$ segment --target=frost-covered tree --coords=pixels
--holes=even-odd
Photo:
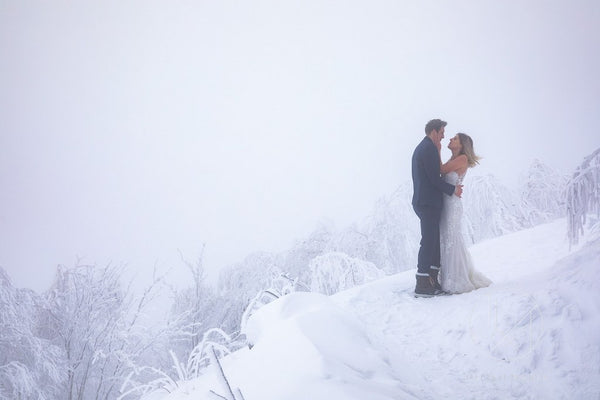
[[[419,221],[412,208],[411,202],[412,194],[412,184],[404,182],[392,195],[383,197],[377,201],[373,212],[366,220],[362,229],[367,237],[368,248],[364,259],[371,262],[388,274],[404,271],[415,267],[420,238]]]
[[[72,268],[59,267],[53,285],[47,295],[53,317],[48,320],[47,333],[56,345],[60,346],[66,355],[68,366],[68,377],[63,398],[71,400],[75,399],[82,400],[89,398],[110,398],[106,380],[113,380],[114,376],[105,376],[107,369],[104,361],[116,357],[113,351],[122,323],[122,311],[124,296],[119,280],[120,275],[115,267],[99,268],[93,266],[79,266]]]
[[[343,252],[352,257],[363,259],[367,257],[371,245],[369,236],[362,224],[354,223],[338,232],[333,233],[329,242],[324,249],[325,253],[334,251],[339,252]]]
[[[331,224],[321,223],[306,239],[300,240],[288,251],[284,253],[285,260],[282,268],[285,273],[294,278],[298,278],[300,282],[308,283],[310,279],[310,272],[308,268],[309,262],[317,256],[331,250],[331,245],[335,235]]]
[[[464,214],[466,227],[463,231],[466,237],[467,243],[476,243],[484,239],[499,236],[534,226],[536,222],[535,218],[531,218],[531,212],[515,192],[503,185],[492,175],[470,177],[465,183],[465,188],[463,194]]]
[[[179,386],[181,382],[197,378],[208,367],[210,358],[219,357],[239,349],[246,344],[239,333],[243,309],[249,301],[244,294],[249,288],[257,286],[257,277],[264,279],[265,268],[272,266],[268,261],[273,259],[266,253],[256,253],[246,258],[244,262],[229,267],[221,273],[219,292],[207,284],[205,279],[202,256],[194,263],[189,262],[182,258],[191,273],[191,285],[182,289],[173,289],[173,303],[168,315],[166,331],[169,337],[169,346],[167,350],[159,349],[170,356],[170,364],[135,366],[129,378],[123,386],[123,398],[132,398],[156,391],[170,391]],[[257,271],[251,266],[260,266]]]
[[[569,176],[561,174],[540,161],[535,159],[522,179],[520,187],[520,193],[522,201],[530,214],[528,219],[534,224],[547,222],[565,216],[565,206],[564,189]]]
[[[311,284],[311,291],[318,292],[328,295],[381,278],[385,275],[383,271],[377,268],[373,263],[355,258],[350,257],[344,253],[332,252],[314,258],[310,263],[309,267],[312,275]]]
[[[0,399],[53,399],[60,398],[60,388],[66,377],[66,369],[64,363],[64,355],[59,348],[39,336],[40,320],[46,312],[46,308],[43,298],[32,291],[27,289],[18,289],[14,287],[5,271],[0,267]]]
[[[166,336],[163,329],[139,322],[148,304],[157,292],[156,281],[137,298],[127,295],[128,291],[122,288],[118,269],[110,267],[79,266],[72,268],[59,267],[54,284],[43,297],[29,290],[13,288],[4,271],[0,270],[0,399],[100,399],[107,400],[115,398],[131,367],[153,358],[150,350]]]
[[[595,214],[597,218],[600,217],[600,147],[584,159],[584,160],[576,169],[573,175],[569,180],[567,184],[566,195],[566,202],[568,229],[568,236],[571,244],[577,244],[580,236],[584,234],[584,228],[589,214]],[[593,225],[598,226],[598,221]]]
[[[222,328],[230,333],[239,330],[240,318],[254,297],[261,291],[270,286],[272,280],[283,274],[285,256],[282,254],[276,254],[265,252],[255,252],[246,257],[243,261],[232,265],[224,269],[219,276],[218,289],[221,302],[221,308],[225,314],[225,323]]]
[[[238,296],[248,300],[270,283],[272,278],[281,274],[283,268],[284,256],[266,252],[254,252],[246,257],[240,262],[231,265],[222,270],[219,277],[218,288],[220,293],[234,293]]]
[[[213,328],[221,328],[226,324],[223,305],[218,297],[215,289],[206,283],[202,254],[196,262],[192,263],[182,258],[191,275],[191,284],[185,288],[173,291],[173,303],[168,317],[170,329],[170,350],[174,352],[179,359],[184,359],[196,347],[206,331]]]
[[[50,314],[44,326],[43,336],[62,349],[67,362],[67,378],[61,398],[72,400],[102,399],[107,400],[116,398],[130,367],[140,362],[140,358],[156,339],[151,332],[141,326],[137,322],[148,300],[148,291],[137,302],[128,289],[122,286],[120,269],[112,266],[103,267],[81,265],[71,268],[59,267],[53,284],[47,295]]]

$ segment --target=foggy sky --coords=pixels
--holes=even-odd
[[[376,201],[410,178],[410,156],[430,118],[448,120],[444,147],[457,131],[470,133],[483,163],[469,174],[494,174],[509,185],[517,185],[519,175],[536,158],[567,174],[599,145],[600,71],[600,3],[593,1],[246,1],[0,1],[0,263],[17,285],[43,290],[49,286],[57,264],[72,266],[80,256],[83,263],[124,264],[144,277],[155,267],[174,266],[173,281],[185,275],[178,253],[193,261],[205,242],[205,264],[212,272],[257,250],[282,251],[307,234],[324,218],[341,227],[368,215]]]

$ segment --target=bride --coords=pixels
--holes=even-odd
[[[454,294],[467,292],[476,289],[488,286],[493,282],[475,269],[470,254],[465,245],[461,227],[463,210],[460,197],[444,195],[444,200],[440,224],[441,250],[441,260],[440,277],[441,287],[444,292]],[[448,147],[452,153],[452,157],[446,163],[441,165],[441,170],[445,181],[453,185],[462,184],[468,168],[474,167],[478,162],[479,158],[474,152],[472,138],[464,133],[459,133],[451,139]]]

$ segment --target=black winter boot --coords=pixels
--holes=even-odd
[[[439,274],[439,267],[430,267],[429,276],[431,279],[432,283],[436,290],[443,291],[440,283],[438,278]]]
[[[435,288],[428,274],[423,274],[417,273],[416,278],[415,297],[432,297],[437,296],[444,293],[442,291]]]

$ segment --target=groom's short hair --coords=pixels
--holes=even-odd
[[[432,119],[427,123],[425,127],[425,131],[426,135],[428,135],[434,130],[438,132],[447,125],[447,122],[440,119]]]

